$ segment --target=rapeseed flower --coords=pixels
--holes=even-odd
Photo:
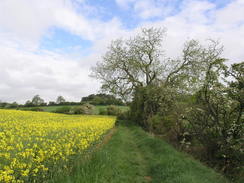
[[[25,111],[5,110],[0,110],[0,182],[20,182],[41,182],[43,178],[47,177],[55,171],[59,162],[68,162],[71,156],[81,153],[102,136],[105,132],[113,127],[115,122],[115,117],[98,116],[66,115],[50,113]],[[67,164],[63,164],[63,168],[67,169]]]

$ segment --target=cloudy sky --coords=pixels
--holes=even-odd
[[[90,67],[100,60],[111,40],[118,38],[131,36],[137,32],[142,27],[163,27],[167,28],[167,36],[164,41],[164,48],[168,56],[173,57],[179,56],[184,42],[192,38],[204,41],[209,38],[218,39],[225,47],[224,56],[229,59],[228,63],[238,62],[244,60],[244,0],[0,0],[0,100],[11,102],[16,101],[22,103],[38,94],[46,100],[55,100],[58,95],[63,95],[67,100],[79,101],[81,97],[98,91],[100,86],[98,81],[89,78]]]

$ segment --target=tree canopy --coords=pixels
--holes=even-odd
[[[163,39],[165,35],[165,29],[155,28],[150,28],[146,29],[142,29],[140,33],[134,37],[129,39],[119,39],[112,42],[102,61],[97,64],[92,70],[92,76],[102,81],[102,90],[107,91],[120,97],[124,100],[131,98],[131,94],[135,91],[136,88],[155,84],[170,85],[182,91],[195,91],[202,83],[204,79],[204,74],[207,68],[212,61],[219,59],[222,52],[222,47],[217,41],[209,40],[209,44],[206,48],[196,40],[191,40],[185,43],[181,57],[177,59],[166,58],[165,53],[162,48]]]
[[[66,101],[63,96],[58,96],[56,100],[56,104],[61,104],[65,102],[66,102]]]
[[[102,62],[98,63],[96,67],[93,68],[92,76],[96,77],[96,78],[101,80],[103,85],[102,89],[125,99],[131,94],[136,87],[149,85],[161,77],[160,75],[162,67],[161,66],[161,58],[162,56],[161,43],[166,30],[161,29],[149,28],[151,29],[142,29],[141,34],[139,34],[133,38],[126,40],[119,39],[112,42],[107,52],[104,56]]]
[[[40,105],[44,103],[44,101],[39,95],[35,95],[32,99],[31,103],[36,106]]]

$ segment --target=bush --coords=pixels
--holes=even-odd
[[[171,120],[165,119],[161,116],[157,114],[152,116],[148,119],[149,132],[150,131],[152,131],[156,133],[160,133],[164,134],[168,132],[170,128],[169,127],[170,125],[168,124],[172,121]]]
[[[82,98],[82,102],[87,102],[85,103],[89,102],[90,104],[97,105],[124,105],[124,104],[122,100],[117,98],[112,95],[102,94],[92,94],[90,95]]]
[[[11,104],[6,104],[4,107],[4,108],[9,109],[11,109],[18,108],[18,104],[15,102]]]
[[[149,85],[151,86],[143,87],[138,87],[135,91],[133,95],[133,100],[130,107],[131,109],[131,120],[134,121],[145,129],[150,131],[153,130],[152,125],[152,123],[155,123],[155,125],[158,125],[159,121],[163,121],[160,119],[155,119],[160,117],[154,115],[166,116],[174,110],[175,106],[175,99],[177,95],[175,88],[171,87],[166,88],[168,87],[153,85]]]
[[[117,116],[118,119],[121,120],[128,120],[130,117],[130,111],[121,111],[120,109],[120,112]]]
[[[65,106],[63,107],[57,108],[55,111],[55,113],[59,113],[70,114],[71,110],[71,107],[67,106]]]
[[[82,106],[78,106],[73,108],[72,111],[73,114],[85,114],[90,115],[94,113],[94,108],[96,107],[92,105],[87,103],[88,104],[83,104]]]
[[[84,114],[83,109],[81,106],[75,106],[77,107],[73,107],[71,111],[72,114]]]
[[[116,116],[120,114],[121,112],[121,110],[117,107],[113,105],[111,105],[107,107],[107,114],[110,115]]]
[[[100,108],[99,111],[99,115],[108,115],[108,112],[106,108]]]

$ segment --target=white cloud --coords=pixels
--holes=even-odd
[[[225,29],[223,30],[235,28],[238,29],[238,27],[240,24],[244,24],[244,1],[242,0],[235,0],[222,9],[217,11],[216,14],[216,28],[221,29]]]
[[[0,29],[6,33],[7,32],[6,36],[10,38],[14,37],[17,38],[21,38],[21,41],[31,42],[33,44],[38,42],[42,35],[46,32],[49,27],[53,25],[54,19],[54,14],[53,10],[57,7],[58,9],[62,4],[57,0],[50,1],[44,0],[40,1],[22,0],[0,0],[0,10],[1,14],[0,19]]]
[[[1,100],[24,102],[35,94],[39,94],[47,100],[54,100],[59,95],[64,95],[67,99],[79,101],[81,96],[87,95],[97,90],[99,85],[97,81],[88,78],[89,71],[89,67],[86,67],[78,61],[65,58],[62,55],[45,53],[46,54],[37,54],[26,51],[22,51],[12,48],[0,47],[1,50],[0,55],[1,60],[5,60],[0,62],[0,76],[1,80],[0,87],[0,96]]]
[[[239,3],[242,1],[234,1],[229,4],[221,9],[217,9],[214,4],[210,3],[206,1],[200,1],[188,0],[181,6],[181,11],[174,15],[166,18],[160,21],[152,22],[144,22],[139,26],[158,27],[166,27],[168,31],[164,43],[166,51],[170,57],[176,57],[180,55],[180,50],[182,50],[183,43],[187,40],[192,39],[197,39],[203,42],[210,38],[219,40],[224,46],[224,51],[223,56],[229,59],[229,64],[235,62],[239,62],[244,60],[244,54],[243,50],[244,42],[244,22],[240,20],[244,20],[243,10],[244,8],[244,3]],[[229,19],[224,20],[224,18],[229,16],[233,16],[230,22]],[[230,8],[232,13],[235,15],[230,15]]]
[[[163,11],[165,11],[161,8],[163,7],[157,7],[152,0],[144,0],[140,1],[137,1],[134,6],[135,13],[136,12],[137,12],[141,18],[145,19],[153,17],[157,17],[161,15],[162,15]]]
[[[134,11],[136,16],[140,17],[142,19],[158,18],[164,16],[162,17],[166,16],[175,11],[176,6],[175,8],[176,3],[177,3],[181,2],[177,0],[116,0],[117,4],[124,9],[127,9],[132,8]]]
[[[47,100],[54,100],[58,95],[62,95],[70,100],[80,100],[80,97],[96,92],[99,88],[99,83],[88,77],[89,73],[89,68],[97,62],[105,52],[108,45],[112,39],[123,37],[127,37],[136,33],[142,27],[148,26],[161,27],[166,27],[168,31],[165,39],[164,46],[168,56],[175,57],[179,56],[184,42],[188,39],[194,38],[203,41],[208,38],[219,39],[225,46],[224,56],[230,59],[230,62],[243,61],[244,57],[243,46],[244,48],[244,13],[243,15],[244,4],[243,0],[235,0],[218,10],[214,4],[207,1],[185,0],[180,7],[180,11],[170,16],[168,14],[174,6],[167,0],[157,0],[163,4],[158,4],[151,0],[115,0],[119,5],[124,8],[132,7],[137,15],[143,19],[140,25],[133,30],[126,30],[122,25],[121,20],[115,17],[107,21],[100,20],[95,17],[91,18],[87,18],[83,12],[77,11],[75,4],[69,0],[1,0],[0,3],[0,72],[0,100],[24,102],[35,94],[39,94]],[[91,40],[93,44],[89,49],[90,55],[81,57],[74,59],[74,56],[65,54],[61,52],[59,54],[48,51],[39,50],[40,39],[48,33],[49,28],[54,26],[64,29],[85,39]],[[153,17],[161,17],[161,20],[151,22],[146,20]],[[86,1],[75,0],[81,4]]]
[[[22,45],[26,45],[28,43],[32,43],[33,48],[37,48],[43,35],[47,33],[48,29],[51,27],[59,27],[67,30],[74,34],[78,35],[85,39],[91,40],[93,41],[100,38],[104,36],[111,27],[113,31],[115,28],[120,29],[120,22],[115,18],[110,21],[106,22],[101,21],[97,19],[86,18],[83,14],[86,12],[77,12],[75,4],[70,0],[26,0],[0,0],[0,10],[1,14],[0,19],[0,36],[7,38],[9,42],[11,40],[16,43],[16,42],[23,43]],[[82,3],[83,1],[79,2]]]
[[[216,8],[214,4],[207,1],[203,1],[185,0],[181,7],[181,12],[176,16],[181,16],[186,22],[188,24],[206,24],[210,22],[212,17],[211,16],[213,11],[215,11],[215,7]]]
[[[34,0],[4,0],[0,2],[0,10],[1,14],[0,19],[0,76],[1,80],[0,85],[0,99],[4,101],[18,101],[23,102],[35,94],[39,94],[48,100],[52,100],[58,95],[63,95],[69,99],[78,101],[81,97],[97,91],[99,87],[99,83],[89,78],[90,66],[95,64],[105,50],[104,49],[111,39],[120,35],[121,25],[120,21],[114,18],[109,21],[105,22],[95,19],[89,19],[77,12],[71,1],[50,0],[44,0],[40,1]],[[41,38],[48,33],[48,29],[55,26],[64,29],[85,39],[95,42],[94,47],[90,48],[94,52],[93,54],[78,60],[73,57],[66,54],[59,54],[41,50],[39,48]]]

